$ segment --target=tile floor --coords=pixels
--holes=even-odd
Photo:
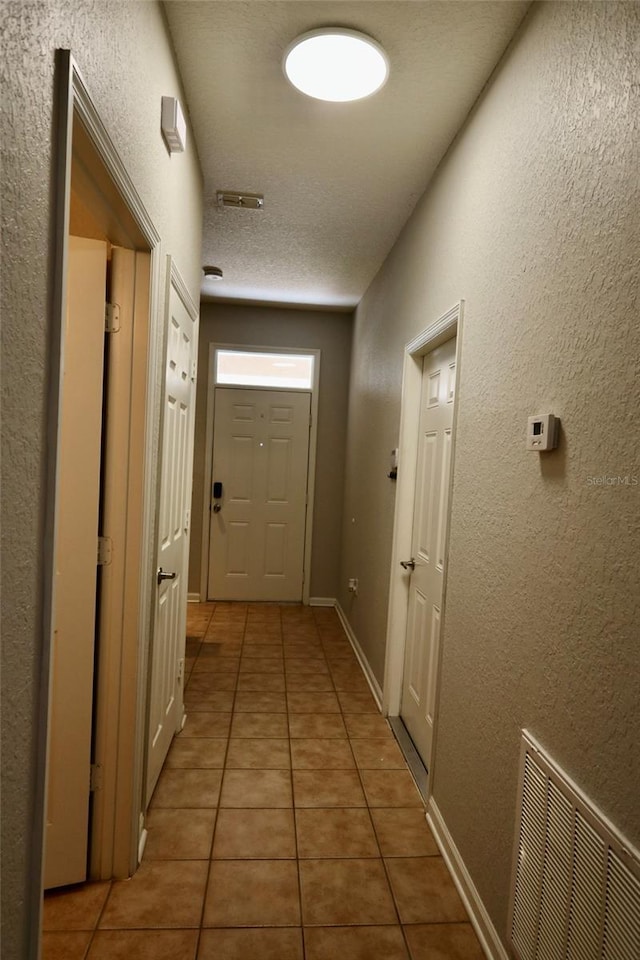
[[[288,605],[218,604],[189,605],[187,650],[186,726],[171,748],[148,812],[148,844],[139,870],[131,880],[86,885],[47,895],[44,908],[44,960],[315,960],[482,960],[483,954],[425,820],[422,802],[386,721],[381,716],[334,610]]]

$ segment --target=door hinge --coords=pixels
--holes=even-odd
[[[100,566],[111,564],[112,554],[112,539],[104,536],[98,536],[97,553],[97,565]]]
[[[186,509],[185,512],[184,529],[185,533],[189,531],[190,527],[190,509]]]
[[[115,303],[107,303],[105,306],[105,331],[108,333],[114,333],[120,331],[120,306]]]
[[[98,763],[90,764],[90,792],[95,792],[101,790],[103,785],[102,769],[102,765]]]
[[[197,374],[197,361],[193,359],[192,364],[192,369],[191,382],[194,383],[196,382]]]
[[[177,678],[176,678],[178,682],[182,681],[184,674],[184,668],[185,664],[184,657],[178,660]]]

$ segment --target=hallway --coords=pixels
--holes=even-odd
[[[381,717],[334,609],[285,605],[207,603],[189,606],[185,697],[188,722],[172,746],[153,797],[147,820],[148,839],[142,864],[132,880],[92,884],[46,896],[44,914],[44,960],[301,960],[479,960],[484,956],[424,818],[423,805],[386,721]]]

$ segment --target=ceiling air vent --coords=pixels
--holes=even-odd
[[[509,926],[511,942],[518,960],[638,960],[640,956],[640,855],[567,776],[527,732],[523,730],[521,786]]]
[[[262,210],[264,205],[264,196],[258,194],[244,193],[229,191],[217,191],[217,203],[219,207],[233,207],[238,209],[257,210]]]

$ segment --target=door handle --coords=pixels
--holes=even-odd
[[[400,565],[406,570],[414,570],[416,565],[415,561],[412,557],[410,560],[404,561],[400,561]]]
[[[162,567],[160,567],[157,572],[157,582],[159,586],[162,581],[169,580],[174,580],[176,577],[176,572],[168,573],[163,571]]]
[[[213,512],[217,514],[221,511],[221,505],[219,502],[215,502],[213,506]]]

